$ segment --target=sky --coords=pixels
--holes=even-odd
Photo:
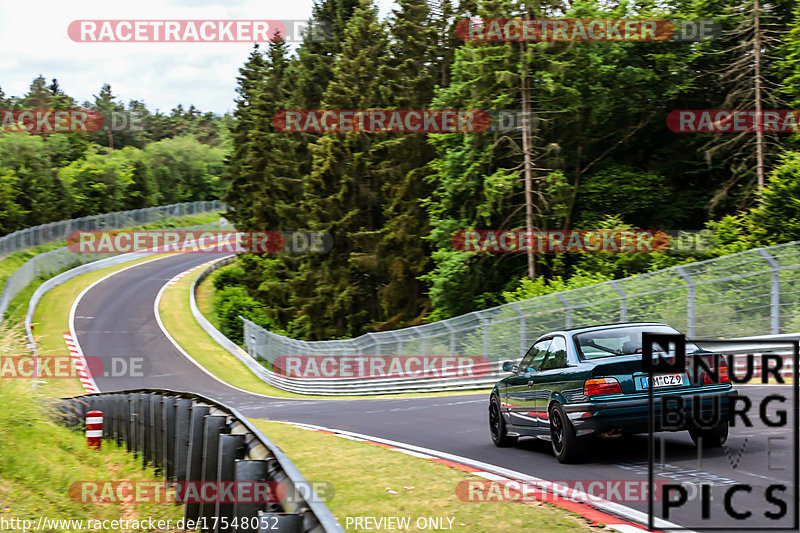
[[[236,77],[252,48],[250,43],[93,43],[72,41],[66,30],[73,20],[160,20],[169,19],[212,20],[307,20],[311,14],[313,0],[136,0],[132,1],[96,0],[75,0],[68,2],[49,0],[0,0],[0,86],[6,95],[21,96],[26,93],[32,80],[41,73],[48,81],[56,77],[64,92],[78,101],[92,100],[104,83],[109,83],[118,100],[126,103],[133,99],[143,101],[149,110],[167,112],[180,103],[186,108],[191,104],[203,111],[222,113],[234,110]],[[393,0],[378,0],[380,16],[385,17],[391,8]]]

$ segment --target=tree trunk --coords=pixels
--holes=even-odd
[[[759,10],[760,12],[759,0],[754,0],[753,17],[754,15],[754,66],[755,88],[756,137],[757,179],[759,189],[763,188],[765,184],[764,175],[764,142],[761,91],[761,50],[762,42],[760,32]]]
[[[533,230],[533,206],[532,173],[529,106],[530,94],[527,78],[527,61],[523,57],[521,86],[522,84],[522,144],[524,163],[524,175],[526,214],[526,231],[529,237],[530,244],[527,251],[528,269],[528,275],[530,279],[536,278],[536,267],[532,236]],[[527,46],[523,43],[524,50],[527,54]]]

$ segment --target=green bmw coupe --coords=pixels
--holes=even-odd
[[[649,374],[643,370],[642,334],[646,332],[657,334],[680,335],[674,328],[662,323],[631,323],[589,327],[548,333],[537,339],[518,364],[505,362],[502,369],[512,373],[494,386],[489,403],[490,434],[495,445],[501,447],[511,446],[523,435],[551,441],[555,457],[562,463],[576,462],[585,459],[589,438],[609,437],[648,432],[652,418],[654,431],[671,431],[688,430],[694,442],[703,447],[718,447],[725,443],[728,433],[730,403],[737,393],[732,387],[724,357],[702,350],[690,342],[686,341],[686,364],[683,372],[654,374],[650,383]],[[652,385],[654,398],[651,415],[649,392]],[[668,357],[655,346],[652,354]]]

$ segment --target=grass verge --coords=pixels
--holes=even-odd
[[[330,483],[333,487],[333,498],[325,503],[343,526],[347,527],[347,517],[410,517],[409,531],[418,531],[415,523],[418,517],[442,517],[445,528],[452,517],[452,531],[471,533],[532,530],[558,533],[597,530],[587,520],[575,514],[545,503],[497,502],[466,502],[458,498],[456,488],[460,481],[482,479],[444,465],[365,443],[341,438],[330,434],[309,431],[280,423],[263,420],[254,420],[255,425],[282,449],[290,451],[292,461],[310,482]]]
[[[81,432],[70,430],[54,422],[49,415],[49,408],[41,394],[31,392],[29,380],[9,380],[0,385],[0,476],[0,517],[11,530],[23,529],[13,525],[12,519],[29,520],[35,525],[41,516],[54,520],[138,520],[150,518],[177,521],[182,515],[182,507],[168,504],[148,503],[100,504],[76,501],[70,497],[70,486],[81,481],[157,481],[152,469],[143,469],[135,457],[113,443],[104,442],[102,451],[87,450],[85,437]],[[18,328],[11,330],[5,328],[0,334],[0,345],[4,354],[26,355],[24,340],[20,337]],[[64,525],[57,526],[51,523],[49,527],[41,527],[45,531],[89,531],[86,524],[80,527]],[[136,531],[156,531],[144,528]]]
[[[219,319],[214,308],[214,301],[215,289],[213,283],[213,276],[210,275],[205,278],[197,285],[195,297],[197,305],[200,311],[211,323],[215,328],[220,329]],[[226,266],[217,270],[220,271],[231,267]]]
[[[288,398],[319,399],[355,399],[368,398],[375,399],[381,397],[376,395],[321,396],[297,394],[276,388],[264,382],[249,370],[235,357],[216,343],[200,326],[194,319],[189,308],[189,297],[192,283],[201,273],[201,269],[197,269],[164,291],[159,307],[159,311],[165,328],[184,350],[188,353],[201,365],[220,379],[239,388],[255,393]],[[488,389],[447,391],[430,393],[418,393],[414,392],[382,396],[386,398],[397,398],[463,395],[473,393],[488,393]],[[203,308],[208,309],[213,296],[213,285],[206,285],[203,294]]]

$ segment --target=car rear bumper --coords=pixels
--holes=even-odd
[[[688,429],[693,426],[711,427],[729,419],[729,406],[732,398],[737,396],[738,392],[732,389],[706,391],[668,391],[654,396],[652,410],[648,396],[631,399],[620,398],[562,405],[579,436],[611,432],[632,433],[648,433],[651,417],[654,423],[654,431],[676,431]],[[667,406],[662,415],[663,406],[665,401]]]

